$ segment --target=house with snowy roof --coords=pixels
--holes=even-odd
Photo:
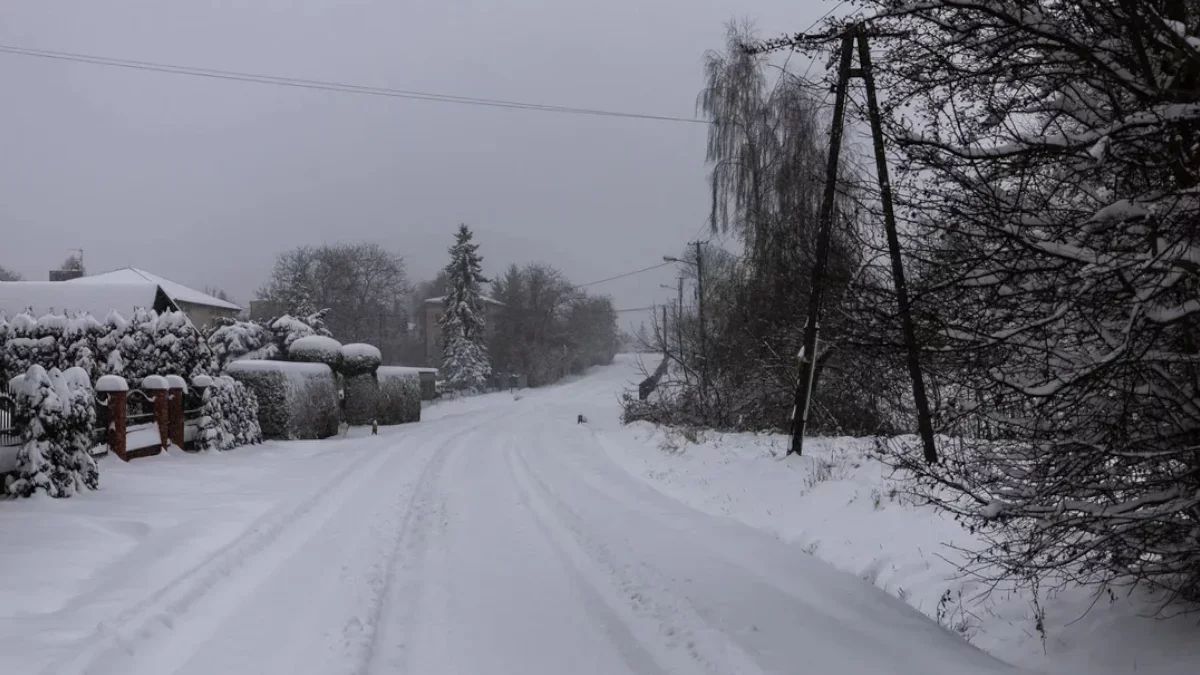
[[[86,312],[101,321],[112,310],[128,318],[140,307],[158,312],[182,310],[196,328],[203,329],[219,317],[234,317],[242,310],[239,306],[133,267],[60,281],[28,281],[0,282],[0,312],[10,317],[30,309],[37,316],[51,313],[64,314]]]
[[[202,329],[210,325],[218,318],[234,318],[243,310],[240,306],[151,273],[132,267],[128,267],[93,275],[77,277],[60,283],[72,286],[91,286],[95,287],[118,286],[126,284],[149,283],[155,285],[163,293],[173,306],[183,312],[197,328]]]
[[[445,302],[443,297],[434,297],[424,301],[422,309],[424,316],[424,325],[425,361],[426,365],[437,367],[441,365],[442,351],[441,328],[439,324],[439,319],[444,310]],[[480,295],[480,300],[484,303],[485,329],[490,338],[498,317],[505,307],[504,303],[489,297]]]

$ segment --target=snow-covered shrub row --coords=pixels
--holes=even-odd
[[[364,425],[369,424],[376,419],[380,398],[380,386],[374,373],[344,377],[344,407],[345,421],[351,425]]]
[[[258,401],[254,391],[228,375],[211,378],[211,385],[204,390],[199,433],[196,442],[198,448],[225,450],[262,441],[262,433],[258,418]]]
[[[380,424],[385,425],[399,424],[419,421],[421,412],[421,397],[419,368],[387,367],[379,367],[376,374],[379,393],[377,418]]]
[[[93,381],[106,374],[120,375],[136,382],[151,374],[189,377],[210,371],[212,365],[209,352],[198,333],[182,312],[175,311],[160,313],[138,308],[129,320],[114,311],[101,322],[89,314],[79,313],[69,315],[49,314],[36,318],[28,313],[21,313],[7,320],[0,315],[0,378],[6,380],[25,372],[33,364],[41,365],[44,369],[80,367]]]
[[[227,373],[253,391],[258,403],[258,419],[263,437],[281,439],[302,439],[325,438],[336,434],[341,420],[341,413],[336,378],[331,369],[323,364],[254,360],[239,360],[227,365]]]
[[[57,368],[46,369],[35,363],[22,376],[15,378],[12,387],[16,401],[15,420],[23,430],[23,443],[18,451],[16,473],[7,480],[7,492],[27,498],[38,492],[54,497],[68,497],[85,489],[96,489],[98,485],[98,468],[91,454],[91,436],[95,421],[95,401],[88,373],[80,367],[74,367],[61,371]]]

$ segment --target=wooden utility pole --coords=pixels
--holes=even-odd
[[[664,359],[669,358],[669,344],[667,336],[668,325],[667,320],[667,306],[664,304],[662,308],[662,326],[661,333],[664,355]]]
[[[678,298],[676,310],[676,328],[678,348],[678,353],[681,359],[683,351],[683,326],[682,321],[683,299],[683,276],[681,273],[678,279]]]
[[[854,76],[864,80],[886,233],[909,373],[912,380],[913,393],[926,462],[934,463],[938,460],[930,411],[920,366],[920,352],[912,319],[891,193],[881,119],[872,71],[868,39],[862,25],[856,24],[848,28],[842,39],[836,97],[825,188],[820,214],[817,249],[801,365],[801,376],[796,393],[796,407],[793,417],[793,433],[790,453],[801,454],[810,403],[817,356],[816,349],[819,325],[820,304],[836,195],[838,165],[842,141],[848,81]],[[855,42],[859,52],[859,69],[851,68]]]
[[[695,242],[696,252],[697,288],[698,313],[701,345],[700,350],[701,372],[701,401],[707,420],[708,393],[708,357],[704,305],[704,284],[703,280],[704,274],[702,248],[702,241]]]

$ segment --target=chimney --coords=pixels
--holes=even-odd
[[[81,270],[51,270],[49,273],[49,280],[53,282],[56,281],[66,281],[82,277],[84,272]]]

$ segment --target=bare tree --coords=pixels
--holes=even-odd
[[[86,270],[83,264],[81,253],[73,253],[64,260],[60,266],[60,270],[65,271],[78,272],[82,274],[86,274]]]
[[[385,360],[392,363],[408,332],[408,296],[410,289],[402,258],[373,243],[339,243],[317,247],[301,246],[278,255],[269,281],[258,292],[259,299],[277,302],[288,312],[297,315],[307,315],[319,309],[329,309],[325,318],[327,327],[336,338],[344,342],[364,341],[375,345],[383,351]]]
[[[226,292],[225,290],[215,286],[209,286],[205,285],[203,292],[206,294],[223,301],[233,303],[234,301],[231,295]]]
[[[20,281],[24,278],[21,275],[2,266],[0,266],[0,282],[9,281]]]
[[[746,254],[740,261],[715,244],[700,247],[700,261],[694,248],[684,252],[683,282],[694,292],[685,307],[675,309],[666,330],[668,351],[675,366],[667,376],[681,381],[677,395],[659,398],[676,404],[680,423],[755,429],[782,429],[789,423],[798,373],[796,355],[799,350],[810,291],[819,211],[825,171],[825,126],[822,104],[805,81],[790,71],[772,69],[766,58],[744,48],[755,39],[752,28],[744,24],[729,25],[725,49],[705,56],[705,86],[698,99],[698,109],[710,120],[707,150],[712,207],[708,221],[712,232],[739,236]],[[846,332],[843,313],[850,282],[863,257],[856,229],[859,218],[855,172],[850,168],[843,171],[827,270],[825,339],[819,365],[820,395],[815,403],[817,428],[876,431],[881,425],[869,407],[871,384],[885,370],[864,368],[876,377],[863,379],[864,360],[841,349]],[[664,381],[664,391],[671,391],[673,383]],[[656,413],[656,420],[671,416]]]
[[[1088,2],[1081,0],[934,0],[918,3],[870,0],[874,33],[905,37],[878,39],[877,77],[887,94],[891,140],[900,161],[895,185],[906,227],[916,309],[941,405],[942,431],[958,435],[939,466],[924,466],[902,447],[890,456],[925,482],[924,495],[964,518],[993,544],[976,555],[977,570],[1000,578],[1077,580],[1106,583],[1135,579],[1200,600],[1200,453],[1200,301],[1200,202],[1195,191],[1200,180],[1200,51],[1196,46],[1200,12],[1194,3],[1159,0]],[[888,290],[867,272],[861,298],[882,298]],[[891,319],[877,311],[872,318],[882,327]]]

